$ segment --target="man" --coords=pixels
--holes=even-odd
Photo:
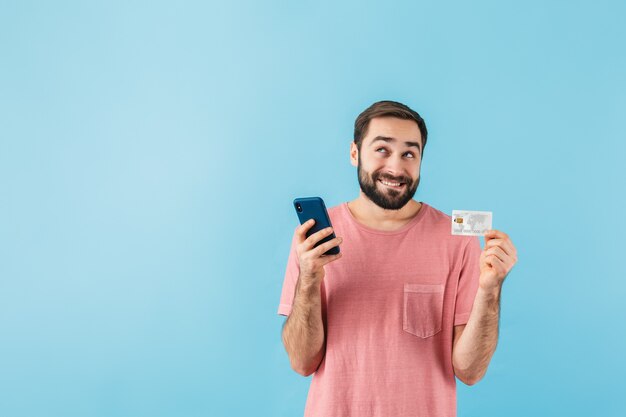
[[[473,385],[483,377],[497,345],[500,295],[503,281],[517,260],[516,250],[508,235],[493,229],[485,235],[485,247],[481,250],[478,237],[451,236],[451,217],[434,208],[412,199],[420,182],[420,165],[427,139],[427,129],[420,115],[400,102],[382,101],[375,103],[358,116],[350,152],[351,164],[356,166],[361,190],[358,198],[328,209],[336,238],[314,248],[315,244],[329,234],[330,230],[322,230],[306,238],[306,233],[313,224],[312,220],[296,228],[287,265],[278,313],[288,316],[283,327],[282,338],[293,369],[304,377],[314,373],[306,403],[305,416],[343,417],[456,416],[456,376],[467,385]],[[328,249],[339,244],[341,254],[321,256]]]

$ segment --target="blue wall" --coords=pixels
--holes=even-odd
[[[355,116],[374,101],[388,99],[404,102],[423,114],[430,132],[422,167],[422,181],[415,198],[450,214],[452,209],[493,210],[495,227],[510,234],[519,251],[519,262],[504,283],[500,340],[486,377],[474,387],[458,384],[458,416],[623,415],[623,376],[626,371],[624,229],[626,74],[626,6],[621,1],[431,2],[141,2],[2,2],[0,17],[0,416],[301,416],[310,380],[291,371],[280,337],[283,318],[276,314],[290,242],[297,219],[290,202],[297,196],[321,195],[329,207],[358,196],[358,184],[348,154]]]

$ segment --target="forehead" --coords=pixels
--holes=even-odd
[[[391,117],[377,117],[370,120],[365,138],[364,139],[364,143],[370,143],[378,136],[392,137],[400,141],[417,141],[422,145],[421,133],[417,124],[414,120],[408,120]]]

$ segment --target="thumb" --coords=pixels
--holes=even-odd
[[[495,235],[495,231],[493,230],[487,230],[484,234],[483,236],[485,241],[485,247],[487,243],[487,242],[496,237]]]

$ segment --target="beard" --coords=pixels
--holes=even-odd
[[[359,163],[357,169],[359,185],[364,194],[374,203],[381,208],[388,210],[398,210],[405,206],[413,197],[418,187],[420,180],[420,175],[415,182],[412,178],[406,177],[393,177],[376,172],[371,174],[361,169],[360,154],[359,156]],[[379,180],[389,181],[399,183],[404,183],[402,189],[398,190],[390,188],[379,182]],[[384,190],[379,189],[384,187]]]

